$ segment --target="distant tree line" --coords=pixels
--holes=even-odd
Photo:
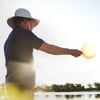
[[[38,91],[53,92],[73,92],[76,91],[74,92],[79,91],[100,91],[100,83],[88,84],[86,85],[88,86],[85,86],[81,84],[73,83],[75,84],[71,83],[67,83],[63,85],[61,84],[62,85],[57,84],[47,85],[36,86],[35,89],[36,93]],[[5,92],[6,87],[5,84],[1,84],[0,87],[0,96],[2,96]]]
[[[100,91],[100,83],[94,83],[93,85],[89,84],[88,84],[86,88],[84,85],[80,84],[67,83],[63,85],[54,84],[49,86],[47,85],[36,86],[36,91],[40,91],[51,92],[67,92],[80,91]]]

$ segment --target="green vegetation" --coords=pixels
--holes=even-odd
[[[60,85],[54,84],[50,86],[46,85],[37,86],[36,89],[36,91],[40,91],[51,92],[68,92],[81,91],[100,91],[100,83],[94,83],[93,85],[89,84],[88,83],[87,87],[86,87],[81,84],[77,84],[67,83],[63,85]]]
[[[62,84],[60,85],[57,84],[47,85],[36,86],[35,91],[37,92],[38,91],[51,92],[73,92],[76,91],[74,92],[81,91],[100,91],[100,83],[88,84],[86,85],[88,86],[81,85],[83,84],[79,84],[75,83],[77,84],[69,83],[67,83],[63,85]],[[6,87],[5,84],[1,84],[0,87],[0,96],[4,95],[5,91],[6,91]]]

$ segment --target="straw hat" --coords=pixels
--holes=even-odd
[[[26,18],[31,19],[32,19],[35,24],[35,26],[39,24],[40,21],[37,19],[32,17],[30,13],[27,9],[20,8],[15,11],[15,16],[8,18],[7,21],[8,25],[12,28],[14,27],[13,18],[18,17]]]

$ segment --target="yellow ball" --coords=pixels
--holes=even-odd
[[[96,54],[96,49],[95,45],[94,45],[90,43],[87,43],[83,45],[81,51],[82,49],[82,54],[85,58],[89,59],[93,58]]]

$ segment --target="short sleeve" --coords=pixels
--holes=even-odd
[[[33,33],[31,31],[30,35],[30,39],[29,37],[30,44],[33,48],[38,49],[39,49],[42,44],[43,42],[44,44],[44,41],[38,37]]]

